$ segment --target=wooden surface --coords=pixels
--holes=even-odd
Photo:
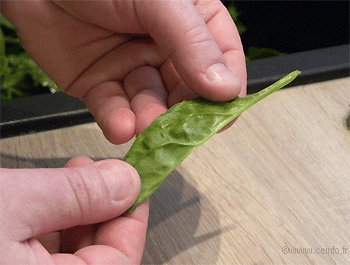
[[[273,94],[244,113],[232,128],[215,136],[189,156],[167,179],[159,190],[152,196],[149,228],[143,260],[143,264],[350,264],[350,132],[345,126],[350,114],[350,78],[346,78],[282,90]],[[73,156],[87,156],[97,160],[108,158],[123,158],[131,143],[120,146],[114,146],[105,140],[96,123],[1,140],[1,166],[14,168],[21,167],[61,167]]]

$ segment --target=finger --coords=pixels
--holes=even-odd
[[[161,66],[159,70],[160,73],[165,86],[168,93],[168,98],[167,102],[169,108],[178,103],[185,100],[192,100],[197,97],[200,96],[196,93],[186,85],[178,74],[171,61],[172,60],[169,60]]]
[[[95,88],[91,90],[85,98],[85,103],[95,118],[97,123],[102,130],[105,137],[113,144],[120,144],[130,141],[135,134],[135,115],[131,110],[129,100],[121,83],[116,81],[108,81],[96,86]]]
[[[65,253],[73,253],[79,249],[86,246],[91,245],[93,242],[94,237],[99,225],[93,224],[91,225],[75,226],[71,228],[66,229],[61,232],[60,240],[61,242],[60,246],[60,250]],[[82,166],[90,164],[94,162],[92,159],[85,157],[75,157],[68,161],[65,167],[73,167]]]
[[[149,210],[149,202],[147,201],[136,208],[134,212],[123,217],[119,217],[110,221],[108,221],[99,225],[92,225],[80,226],[67,229],[62,232],[61,241],[62,239],[62,251],[66,253],[74,253],[79,250],[91,245],[107,245],[116,248],[122,257],[126,254],[129,256],[136,258],[140,260],[141,258],[144,246],[147,229],[148,216]],[[69,161],[66,166],[77,166],[87,164],[93,162],[91,159],[84,157],[76,157]],[[81,250],[77,255],[87,260],[91,259],[88,252],[86,257],[85,250]],[[133,237],[129,237],[124,238],[120,233],[120,231],[126,233],[131,230],[134,235]],[[113,235],[114,232],[118,232],[118,236]],[[138,264],[140,262],[131,262],[134,264]],[[123,252],[128,251],[128,254]]]
[[[137,68],[145,65],[149,65],[157,68],[161,66],[167,59],[165,55],[153,41],[145,38],[143,39],[138,39],[135,41],[130,41],[114,49],[97,60],[72,83],[69,87],[65,89],[66,93],[84,100],[90,91],[100,84],[110,81],[122,81],[128,73]]]
[[[7,235],[12,236],[12,240],[22,241],[29,238],[79,225],[83,225],[101,222],[115,217],[125,212],[136,200],[140,187],[140,180],[136,170],[128,164],[118,160],[104,160],[84,166],[72,168],[48,169],[1,169],[1,184],[3,189],[2,199],[8,203],[8,209],[1,220],[9,220],[0,228],[5,230]],[[12,201],[14,197],[18,198]]]
[[[95,235],[98,230],[99,226],[99,224],[91,224],[93,225],[89,225],[77,226],[63,230],[60,238],[61,242],[60,247],[60,252],[67,253],[74,253],[80,249],[92,245],[94,241]]]
[[[72,229],[69,228],[61,232],[55,232],[48,234],[38,236],[37,239],[45,248],[49,253],[57,253],[60,249],[61,241],[70,243],[68,245],[72,245],[72,241],[76,242],[82,242],[87,245],[90,242],[87,242],[89,237],[87,235],[86,231],[92,230],[87,228],[91,226],[79,226]],[[68,161],[65,167],[73,167],[82,166],[93,163],[92,159],[85,157],[75,157]],[[67,235],[71,235],[73,231],[76,232],[73,241],[71,236],[70,238],[71,240],[66,239]],[[63,251],[68,253],[67,248],[67,244],[65,243]]]
[[[148,1],[137,1],[135,4],[136,11],[140,22],[171,59],[175,68],[185,83],[198,94],[206,98],[216,101],[226,101],[234,99],[240,92],[242,85],[237,75],[230,66],[223,53],[220,49],[202,17],[191,1],[172,1],[170,5],[168,1],[158,1],[157,5],[153,5]],[[221,16],[220,12],[225,7],[221,6],[213,16]]]
[[[80,249],[72,255],[62,254],[57,254],[53,255],[53,258],[57,264],[136,264],[140,264],[146,239],[147,226],[149,211],[149,199],[136,208],[132,213],[109,221],[102,224],[98,230],[95,237],[94,244]]]
[[[135,69],[144,65],[149,65],[159,67],[165,60],[164,55],[160,53],[156,46],[148,41],[139,41],[141,42],[129,43],[107,55],[85,72],[66,92],[72,95],[79,96],[86,104],[91,113],[92,113],[107,139],[114,144],[121,144],[129,141],[135,134],[136,126],[135,128],[136,118],[133,112],[131,111],[130,100],[126,94],[122,82],[127,74]]]
[[[81,157],[75,157],[71,159],[66,163],[65,167],[68,168],[74,167],[83,166],[94,163],[95,162],[91,159],[87,157],[79,156]]]
[[[146,238],[149,210],[149,199],[136,208],[134,212],[130,214],[116,218],[101,225],[96,235],[94,244],[98,246],[93,246],[79,250],[75,255],[80,257],[85,260],[87,260],[92,264],[100,258],[98,255],[95,257],[91,255],[92,250],[97,251],[101,245],[111,247],[116,251],[109,250],[110,255],[115,259],[119,261],[124,261],[120,264],[139,264],[141,260]]]
[[[167,93],[158,70],[152,67],[144,66],[137,69],[128,74],[124,80],[124,86],[129,98],[131,98],[131,108],[136,117],[136,135],[138,135],[153,122],[152,121],[167,110]]]

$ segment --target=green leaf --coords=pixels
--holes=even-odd
[[[280,56],[286,55],[286,54],[273,49],[265,48],[258,48],[253,46],[248,49],[248,53],[246,55],[246,61],[251,61],[266,58]]]
[[[1,13],[0,16],[0,20],[1,26],[9,29],[15,30],[15,28]]]
[[[0,80],[2,76],[6,71],[8,62],[7,61],[6,54],[5,37],[3,33],[1,27],[0,30]]]
[[[264,98],[288,84],[294,80],[300,72],[294,71],[270,86],[253,95],[242,98],[238,98],[231,102],[223,103],[209,101],[201,98],[191,101],[184,101],[172,107],[165,113],[161,115],[147,128],[138,136],[123,160],[135,167],[141,178],[141,190],[136,202],[126,213],[130,213],[140,204],[153,194],[163,181],[188,155],[214,135],[230,122],[236,118],[246,110]]]
[[[1,97],[1,100],[8,100],[13,98],[26,96],[34,94],[39,94],[47,92],[53,93],[59,91],[58,87],[56,85],[38,65],[29,56],[24,50],[16,33],[15,28],[6,18],[1,15],[0,56]]]
[[[39,90],[42,94],[46,91],[53,93],[59,91],[58,87],[36,63],[25,53],[19,54],[12,54],[7,57],[8,65],[7,70],[2,77],[1,93],[7,96],[2,96],[2,100],[8,100],[17,97],[21,97],[26,96],[37,93]]]
[[[239,12],[234,4],[231,4],[231,5],[227,7],[227,9],[230,14],[232,18],[235,23],[236,26],[240,36],[241,35],[247,30],[245,26],[238,20],[240,19],[238,19],[241,13]]]

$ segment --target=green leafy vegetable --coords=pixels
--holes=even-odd
[[[3,33],[1,27],[0,30],[0,75],[1,77],[6,70],[7,66],[7,61],[5,51],[5,37]]]
[[[15,30],[15,28],[1,13],[0,15],[0,20],[1,26],[5,27],[12,30]]]
[[[0,36],[0,74],[1,86],[0,90],[1,94],[1,101],[22,97],[34,94],[40,94],[50,92],[52,93],[60,91],[56,85],[47,75],[29,56],[22,47],[14,26],[1,15],[0,18],[1,25]]]
[[[293,81],[300,72],[294,71],[270,86],[262,90],[255,94],[242,98],[238,98],[231,102],[225,103],[212,102],[201,98],[196,99],[192,101],[184,101],[172,107],[165,113],[161,115],[147,128],[138,136],[123,160],[135,167],[141,178],[141,190],[138,198],[134,205],[126,213],[131,213],[135,208],[153,194],[163,181],[187,156],[230,122],[236,118],[246,110],[267,96],[283,87]]]
[[[246,61],[252,61],[260,59],[268,58],[272,57],[281,56],[287,55],[286,54],[273,49],[265,48],[258,48],[253,46],[249,48],[247,53],[246,56]]]
[[[240,22],[239,17],[241,14],[237,9],[235,5],[232,2],[227,8],[228,11],[232,18],[235,23],[237,29],[239,33],[239,35],[242,35],[245,31],[246,33],[247,28]]]
[[[266,48],[260,48],[252,46],[251,45],[245,55],[246,59],[247,62],[256,60],[261,59],[279,56],[283,56],[287,54],[278,51],[274,49]],[[247,29],[239,19],[241,12],[237,10],[236,4],[232,2],[227,8],[227,9],[231,16],[233,20],[234,21],[240,36],[241,36],[248,31]]]

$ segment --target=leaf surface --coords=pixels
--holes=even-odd
[[[252,95],[243,98],[239,98],[227,103],[214,102],[199,98],[192,101],[184,101],[175,105],[159,117],[137,137],[135,141],[126,155],[124,161],[130,164],[136,169],[140,176],[141,180],[141,190],[136,202],[126,213],[130,213],[140,204],[153,194],[165,179],[187,156],[246,110],[264,98],[288,84],[294,80],[300,72],[294,71],[270,86]]]

